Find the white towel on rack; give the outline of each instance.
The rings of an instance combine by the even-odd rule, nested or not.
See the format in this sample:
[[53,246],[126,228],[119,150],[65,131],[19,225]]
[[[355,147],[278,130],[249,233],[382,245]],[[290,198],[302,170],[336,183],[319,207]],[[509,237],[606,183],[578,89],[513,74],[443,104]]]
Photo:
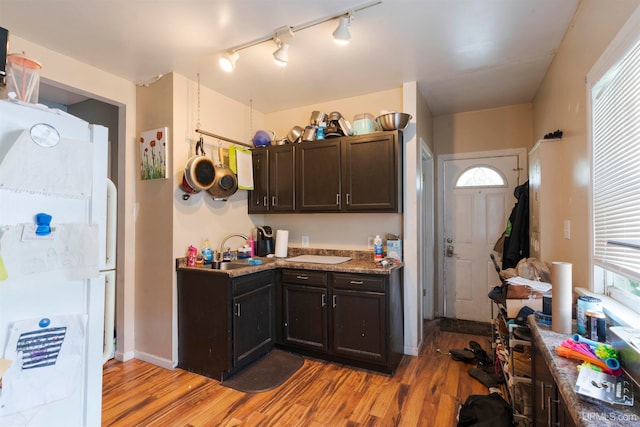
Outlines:
[[[230,157],[231,169],[237,174],[238,182],[238,188],[242,190],[254,190],[253,176],[252,159],[251,149],[235,146],[230,146]],[[235,162],[232,160],[235,159]]]
[[50,147],[42,147],[33,142],[30,136],[29,129],[25,129],[13,144],[4,158],[0,158],[0,189],[62,197],[87,198],[91,196],[92,183],[93,145],[88,142],[62,138],[57,145]]

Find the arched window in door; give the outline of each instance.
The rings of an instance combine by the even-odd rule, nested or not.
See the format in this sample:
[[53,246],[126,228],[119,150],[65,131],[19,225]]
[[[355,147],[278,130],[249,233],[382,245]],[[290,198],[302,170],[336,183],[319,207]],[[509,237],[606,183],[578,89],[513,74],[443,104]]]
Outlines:
[[456,181],[455,188],[496,187],[507,187],[507,181],[500,171],[490,166],[477,166],[477,165],[467,169],[461,173]]

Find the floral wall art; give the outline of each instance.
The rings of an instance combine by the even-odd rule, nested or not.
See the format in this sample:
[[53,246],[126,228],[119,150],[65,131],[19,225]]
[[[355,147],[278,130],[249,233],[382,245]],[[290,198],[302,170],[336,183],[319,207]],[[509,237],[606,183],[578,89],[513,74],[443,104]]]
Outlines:
[[141,132],[140,136],[140,155],[141,179],[146,180],[163,178],[167,178],[167,149],[168,141],[167,137],[168,131],[167,127]]

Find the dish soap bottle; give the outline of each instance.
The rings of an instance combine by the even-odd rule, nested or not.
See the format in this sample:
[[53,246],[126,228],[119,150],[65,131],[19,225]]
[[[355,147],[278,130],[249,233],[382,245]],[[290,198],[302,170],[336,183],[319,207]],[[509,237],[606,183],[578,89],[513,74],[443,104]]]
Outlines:
[[247,241],[247,243],[250,249],[249,254],[249,256],[252,258],[254,256],[255,252],[255,244],[253,236],[253,232],[249,237]]
[[382,260],[383,258],[382,240],[380,236],[376,235],[373,242],[374,250],[374,259],[375,261]]
[[203,246],[202,255],[204,261],[204,265],[210,265],[212,261],[213,255],[210,243],[211,242],[207,239],[206,239]]

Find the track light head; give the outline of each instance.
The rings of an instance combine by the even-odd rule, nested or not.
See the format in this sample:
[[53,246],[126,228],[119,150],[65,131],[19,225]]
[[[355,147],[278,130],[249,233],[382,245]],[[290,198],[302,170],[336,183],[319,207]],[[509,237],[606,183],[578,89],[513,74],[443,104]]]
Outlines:
[[348,15],[340,17],[339,21],[339,25],[333,33],[333,38],[336,44],[340,45],[344,45],[348,44],[351,38],[349,28],[352,16],[350,12]]
[[239,53],[230,51],[226,53],[219,58],[219,64],[222,69],[226,72],[230,72],[234,70],[237,61],[239,57]]
[[279,66],[283,67],[287,65],[288,61],[288,49],[289,45],[287,43],[283,42],[276,38],[275,37],[274,41],[279,48],[273,53],[274,62]]

